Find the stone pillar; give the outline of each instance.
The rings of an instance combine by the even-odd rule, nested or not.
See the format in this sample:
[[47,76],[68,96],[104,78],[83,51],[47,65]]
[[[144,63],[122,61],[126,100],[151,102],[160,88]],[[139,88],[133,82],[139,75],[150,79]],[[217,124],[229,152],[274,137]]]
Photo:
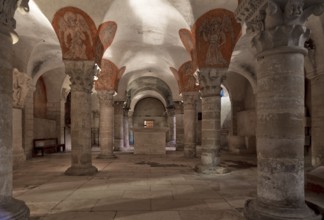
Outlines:
[[176,127],[175,125],[176,121],[175,114],[175,110],[174,106],[171,106],[167,108],[167,112],[169,132],[168,134],[169,134],[168,140],[171,144],[172,146],[176,146],[176,142],[175,144],[176,138]]
[[198,93],[196,92],[186,92],[182,93],[184,105],[184,135],[184,156],[188,158],[194,158],[196,155],[196,126],[196,119],[197,115],[196,110],[196,103],[198,95]]
[[266,1],[258,6],[266,7],[266,11],[257,8],[255,12],[245,13],[253,1],[242,1],[236,16],[241,20],[245,20],[251,31],[256,32],[252,42],[257,51],[257,92],[256,96],[257,116],[257,129],[256,133],[257,143],[258,167],[257,198],[246,202],[244,213],[248,220],[301,220],[322,219],[305,205],[304,185],[304,112],[304,56],[306,52],[304,44],[309,35],[309,31],[303,24],[314,9],[324,9],[319,5],[315,6],[303,1],[290,0],[286,1]]
[[13,132],[12,130],[13,136],[13,164],[14,168],[19,166],[23,162],[27,159],[23,148],[23,133],[22,110],[23,106],[24,108],[25,99],[31,86],[31,77],[24,73],[20,72],[15,68],[13,71]]
[[311,138],[312,163],[313,167],[324,166],[324,109],[324,86],[323,88],[324,82],[324,72],[311,80],[311,101],[312,105],[311,110]]
[[223,174],[227,170],[219,166],[220,162],[220,149],[221,115],[221,98],[220,94],[221,88],[221,84],[225,76],[226,69],[204,68],[199,73],[199,79],[201,88],[202,106],[202,143],[201,162],[196,168],[198,172],[208,174]]
[[100,151],[101,151],[97,158],[100,159],[109,159],[116,158],[116,157],[113,153],[113,134],[114,116],[113,97],[114,91],[98,91],[98,95],[100,106],[100,112],[99,133],[99,139]]
[[176,150],[179,151],[183,151],[184,149],[184,130],[183,113],[183,103],[181,102],[175,102],[175,108],[176,126]]
[[37,88],[33,85],[31,89],[29,91],[25,101],[25,105],[23,111],[23,116],[24,124],[23,122],[24,127],[23,132],[24,140],[24,144],[23,144],[26,157],[26,159],[30,159],[32,158],[33,150],[34,128],[34,93],[36,89]]
[[127,150],[129,147],[129,119],[128,114],[129,110],[128,108],[124,108],[123,115],[123,120],[124,132],[123,130],[124,138],[124,150]]
[[134,132],[133,128],[134,128],[133,120],[133,116],[134,112],[133,111],[129,111],[128,113],[128,117],[129,121],[128,119],[129,129],[129,139],[130,145],[134,145]]
[[17,0],[6,1],[0,0],[0,4],[2,7],[0,11],[0,87],[0,144],[0,220],[27,220],[29,217],[29,210],[23,201],[16,200],[12,197],[13,181],[13,138],[12,134],[13,124],[13,69],[12,65],[13,61],[13,43],[17,42],[18,38],[14,31],[15,25],[15,21],[13,17],[17,6]]
[[114,122],[114,150],[119,151],[123,148],[124,144],[123,125],[123,108],[124,102],[122,101],[115,101],[114,104],[114,115],[115,113]]
[[93,76],[94,72],[93,68],[94,64],[93,61],[65,61],[66,71],[70,77],[71,85],[71,155],[71,167],[66,170],[64,174],[76,176],[85,175],[92,175],[97,172],[97,168],[92,165],[91,144],[91,95],[93,83]]

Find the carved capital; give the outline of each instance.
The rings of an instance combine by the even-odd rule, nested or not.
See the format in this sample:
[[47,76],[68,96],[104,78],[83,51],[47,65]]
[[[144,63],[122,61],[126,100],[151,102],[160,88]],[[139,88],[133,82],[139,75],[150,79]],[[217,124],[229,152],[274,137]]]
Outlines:
[[32,85],[32,78],[25,73],[18,71],[15,67],[13,70],[13,107],[18,108],[23,108],[25,100],[26,97]]
[[63,88],[62,91],[61,96],[62,100],[66,101],[67,98],[70,92],[70,89],[66,88]]
[[171,117],[175,116],[175,106],[171,105],[173,106],[168,106],[167,109],[167,114],[170,118]]
[[115,114],[123,114],[124,108],[123,110],[124,105],[124,101],[116,101],[115,100],[114,105]]
[[201,88],[201,96],[204,97],[215,96],[219,96],[220,94],[221,89],[221,85],[225,77],[227,69],[206,68],[205,68],[201,69],[198,73],[200,86]]
[[107,106],[105,107],[113,106],[114,103],[113,100],[114,91],[98,91],[97,93],[99,100],[100,106]]
[[194,109],[196,108],[196,104],[198,97],[198,93],[196,92],[184,92],[186,93],[182,93],[183,101],[184,110],[185,109]]
[[324,0],[311,0],[307,1],[301,0],[289,0],[285,1],[275,0],[242,0],[236,11],[236,16],[238,20],[247,24],[248,29],[256,34],[252,41],[253,46],[256,48],[260,56],[271,53],[275,53],[292,52],[292,50],[303,53],[306,53],[306,49],[304,49],[304,43],[309,38],[310,32],[304,25],[307,18],[311,15],[320,15],[324,10]]
[[179,101],[180,102],[174,102],[175,114],[183,114],[183,102]]
[[29,12],[28,0],[0,0],[0,25],[3,26],[10,31],[13,38],[13,42],[15,43],[18,41],[18,37],[14,31],[12,30],[16,28],[16,20],[14,19],[14,15],[17,8],[18,8],[21,13],[24,13]]
[[65,61],[66,73],[70,76],[71,86],[71,91],[80,91],[90,93],[92,92],[94,76],[95,70],[93,61]]

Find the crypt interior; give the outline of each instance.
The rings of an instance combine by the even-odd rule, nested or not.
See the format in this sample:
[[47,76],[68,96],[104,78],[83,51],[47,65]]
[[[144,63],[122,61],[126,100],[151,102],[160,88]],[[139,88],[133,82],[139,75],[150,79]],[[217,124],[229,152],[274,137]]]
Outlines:
[[322,220],[324,211],[324,71],[324,0],[87,0],[0,0],[0,220],[25,219],[63,220],[68,219],[169,220]]

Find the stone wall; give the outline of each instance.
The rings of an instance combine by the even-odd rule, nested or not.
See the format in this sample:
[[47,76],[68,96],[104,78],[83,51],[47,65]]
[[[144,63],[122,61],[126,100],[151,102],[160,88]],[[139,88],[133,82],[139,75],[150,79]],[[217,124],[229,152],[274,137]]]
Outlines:
[[34,138],[51,138],[56,137],[56,121],[54,120],[45,119],[41,118],[34,118]]

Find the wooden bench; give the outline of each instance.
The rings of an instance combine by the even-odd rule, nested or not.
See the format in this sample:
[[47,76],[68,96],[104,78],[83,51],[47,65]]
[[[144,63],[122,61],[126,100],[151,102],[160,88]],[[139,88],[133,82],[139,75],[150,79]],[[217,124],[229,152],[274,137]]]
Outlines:
[[34,139],[33,142],[33,155],[36,156],[37,156],[40,151],[41,153],[41,155],[44,156],[44,152],[47,151],[61,152],[65,152],[65,144],[59,144],[58,142],[58,138],[44,138],[40,139]]

